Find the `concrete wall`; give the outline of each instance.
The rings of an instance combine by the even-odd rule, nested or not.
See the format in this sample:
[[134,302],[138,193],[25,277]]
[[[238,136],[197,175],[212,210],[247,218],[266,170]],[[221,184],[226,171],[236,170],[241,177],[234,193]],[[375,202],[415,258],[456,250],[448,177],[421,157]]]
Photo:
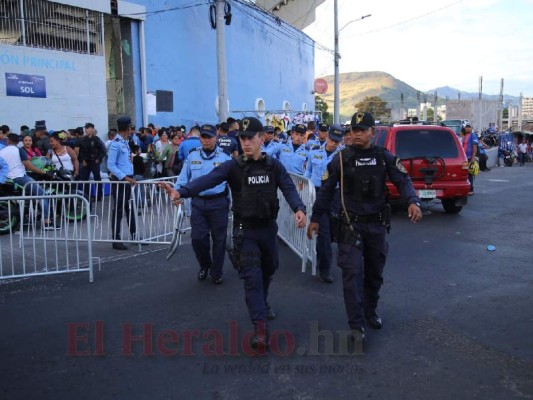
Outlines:
[[[9,125],[13,131],[18,133],[21,125],[27,125],[33,128],[36,120],[46,120],[48,129],[58,130],[82,126],[87,122],[93,122],[100,135],[107,132],[107,122],[105,63],[104,57],[7,45],[0,45],[0,123]],[[46,98],[6,96],[6,73],[33,75],[44,77],[46,86]]]
[[[314,48],[308,44],[313,42],[301,32],[287,25],[273,27],[260,22],[264,17],[248,6],[243,13],[243,5],[232,3],[233,20],[230,26],[225,26],[227,63],[228,94],[230,115],[241,118],[243,113],[230,113],[234,110],[254,110],[257,98],[263,98],[267,110],[281,110],[284,101],[289,101],[292,110],[300,110],[305,102],[309,111],[314,110],[314,97],[311,93],[314,80]],[[218,91],[217,80],[216,35],[209,22],[209,5],[152,14],[149,11],[162,10],[161,2],[154,0],[135,0],[146,7],[147,15],[145,28],[146,38],[147,91],[166,90],[174,92],[174,111],[147,115],[150,122],[162,126],[184,124],[188,127],[194,122],[219,122],[214,106]]]

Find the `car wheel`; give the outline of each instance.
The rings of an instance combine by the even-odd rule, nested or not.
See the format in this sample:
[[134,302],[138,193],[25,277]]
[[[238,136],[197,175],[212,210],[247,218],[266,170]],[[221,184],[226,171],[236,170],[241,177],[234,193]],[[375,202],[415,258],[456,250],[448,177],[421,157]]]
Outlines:
[[459,213],[462,209],[464,207],[455,205],[455,199],[442,199],[442,204],[444,209],[446,213],[455,214]]

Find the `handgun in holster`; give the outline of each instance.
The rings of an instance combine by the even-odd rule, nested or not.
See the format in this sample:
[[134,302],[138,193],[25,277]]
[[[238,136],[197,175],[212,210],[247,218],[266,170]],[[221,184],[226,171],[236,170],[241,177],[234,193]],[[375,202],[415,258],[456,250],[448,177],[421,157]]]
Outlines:
[[244,231],[242,225],[239,225],[232,236],[233,247],[226,243],[226,249],[230,260],[234,268],[237,272],[241,271],[243,266],[242,263],[242,250],[244,239]]

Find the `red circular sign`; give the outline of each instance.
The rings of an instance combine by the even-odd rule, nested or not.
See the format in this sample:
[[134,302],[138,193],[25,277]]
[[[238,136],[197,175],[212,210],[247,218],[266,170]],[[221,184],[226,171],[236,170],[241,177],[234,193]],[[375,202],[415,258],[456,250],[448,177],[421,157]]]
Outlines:
[[317,78],[319,79],[315,79],[314,85],[314,89],[316,93],[320,94],[324,94],[326,93],[328,89],[328,85],[326,80],[321,78]]

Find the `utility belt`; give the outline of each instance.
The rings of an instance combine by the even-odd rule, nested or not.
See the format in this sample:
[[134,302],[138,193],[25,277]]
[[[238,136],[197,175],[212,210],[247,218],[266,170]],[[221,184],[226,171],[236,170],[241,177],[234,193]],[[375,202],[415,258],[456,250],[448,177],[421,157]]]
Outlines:
[[[387,214],[383,211],[375,214],[360,215],[349,213],[348,213],[350,220],[350,221],[355,222],[365,223],[374,222],[384,222],[385,220],[385,214]],[[390,224],[390,219],[389,222]]]
[[[123,181],[118,179],[118,178],[111,174],[109,177],[110,181],[116,181],[118,182]],[[133,178],[135,176],[131,175],[125,175],[125,177]]]
[[234,216],[234,227],[241,227],[244,229],[257,229],[264,228],[269,226],[276,221],[272,219],[242,219]]
[[363,215],[359,215],[348,212],[348,215],[350,223],[348,223],[347,219],[343,213],[339,214],[330,213],[330,230],[331,240],[338,243],[349,243],[354,240],[355,240],[353,235],[354,231],[353,226],[350,224],[354,222],[361,223],[370,223],[375,222],[379,223],[387,229],[387,232],[390,232],[391,226],[391,207],[387,203],[379,213]]
[[222,192],[217,194],[211,195],[200,195],[194,197],[200,199],[205,200],[211,200],[226,197],[228,196],[228,191],[227,189]]

